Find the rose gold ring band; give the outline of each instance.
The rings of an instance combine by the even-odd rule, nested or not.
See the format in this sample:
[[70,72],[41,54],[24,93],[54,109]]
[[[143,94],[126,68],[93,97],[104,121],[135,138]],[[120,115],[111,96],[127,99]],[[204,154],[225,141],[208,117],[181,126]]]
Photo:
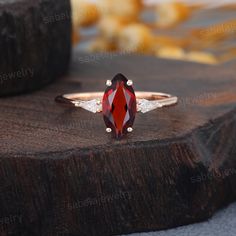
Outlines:
[[[85,93],[76,93],[66,94],[56,97],[55,101],[59,103],[64,104],[70,105],[76,107],[80,107],[85,109],[94,113],[103,111],[102,110],[101,105],[104,92],[89,92]],[[144,113],[161,107],[173,105],[177,103],[178,102],[178,98],[169,94],[157,92],[149,92],[137,91],[135,93],[137,100],[137,110],[142,112]]]

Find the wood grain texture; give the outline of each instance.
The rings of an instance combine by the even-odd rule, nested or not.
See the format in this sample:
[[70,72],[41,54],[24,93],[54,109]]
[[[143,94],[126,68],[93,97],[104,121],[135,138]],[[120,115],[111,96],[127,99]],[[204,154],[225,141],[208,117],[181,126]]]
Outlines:
[[[0,203],[0,219],[11,218],[1,226],[2,235],[6,235],[29,236],[73,235],[98,236],[164,229],[205,220],[212,216],[215,211],[236,199],[236,95],[235,91],[236,83],[235,72],[229,68],[155,59],[147,57],[112,55],[96,57],[82,55],[75,53],[69,76],[42,90],[31,94],[16,97],[0,99],[0,186],[1,190]],[[178,105],[158,110],[145,114],[138,114],[134,128],[134,132],[121,141],[113,140],[106,132],[101,114],[93,114],[83,110],[64,107],[54,104],[54,98],[61,93],[104,90],[104,82],[119,72],[125,74],[129,79],[133,79],[136,90],[149,90],[165,92],[179,96],[180,100]]]
[[25,92],[30,92],[45,85],[62,75],[67,71],[70,57],[71,47],[71,33],[70,0],[10,0],[2,0],[0,3],[0,87],[0,96],[10,95]]

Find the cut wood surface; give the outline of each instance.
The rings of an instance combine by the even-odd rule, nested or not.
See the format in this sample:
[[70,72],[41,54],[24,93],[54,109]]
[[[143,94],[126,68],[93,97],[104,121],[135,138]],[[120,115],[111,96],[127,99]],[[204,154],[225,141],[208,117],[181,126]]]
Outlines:
[[[223,66],[216,67],[184,62],[162,60],[146,57],[110,54],[100,56],[84,55],[75,53],[69,75],[44,89],[27,95],[0,99],[0,186],[1,190],[0,211],[0,218],[9,220],[1,225],[2,235],[6,235],[29,236],[74,235],[103,236],[164,229],[206,220],[218,210],[236,199],[236,78],[235,71]],[[53,99],[59,94],[75,92],[105,91],[105,81],[120,72],[132,79],[136,90],[153,91],[169,93],[180,97],[177,105],[137,115],[133,133],[119,142],[105,132],[105,126],[101,114],[94,114],[78,108],[71,108],[56,104]]]
[[4,96],[26,92],[30,92],[45,85],[62,75],[67,71],[69,62],[71,47],[71,33],[70,0],[64,0],[1,0],[0,3],[0,96]]

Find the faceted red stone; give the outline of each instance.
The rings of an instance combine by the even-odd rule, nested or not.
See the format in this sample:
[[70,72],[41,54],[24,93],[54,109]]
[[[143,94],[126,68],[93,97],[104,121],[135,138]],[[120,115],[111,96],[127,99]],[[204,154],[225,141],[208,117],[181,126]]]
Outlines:
[[106,126],[111,129],[113,133],[116,138],[120,138],[129,131],[126,130],[133,125],[134,121],[137,110],[137,106],[136,97],[132,86],[127,86],[127,78],[121,74],[117,74],[112,81],[112,85],[108,86],[104,94],[103,101],[103,115]]

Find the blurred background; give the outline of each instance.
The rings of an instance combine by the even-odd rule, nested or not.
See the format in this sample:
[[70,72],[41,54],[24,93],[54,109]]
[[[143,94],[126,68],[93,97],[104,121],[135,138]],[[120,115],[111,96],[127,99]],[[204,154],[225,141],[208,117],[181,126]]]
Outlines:
[[215,1],[211,0],[199,1],[192,0],[186,1],[140,0],[71,0],[72,5],[73,25],[73,32],[72,39],[75,50],[88,53],[93,53],[90,55],[108,55],[132,53],[154,56],[158,58],[164,58],[202,63],[207,64],[216,65],[236,59],[236,0],[220,1]]

